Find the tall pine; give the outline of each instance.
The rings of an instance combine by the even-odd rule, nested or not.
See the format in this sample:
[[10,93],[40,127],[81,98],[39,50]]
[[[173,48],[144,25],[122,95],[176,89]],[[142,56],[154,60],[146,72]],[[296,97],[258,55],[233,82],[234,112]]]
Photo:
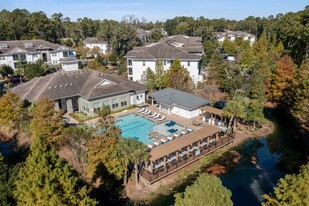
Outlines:
[[58,156],[55,150],[51,145],[47,143],[45,139],[37,136],[34,136],[31,148],[31,153],[26,160],[25,166],[20,169],[16,183],[16,190],[14,194],[17,200],[17,205],[29,206],[40,205],[51,206],[78,205],[82,206],[91,205],[96,205],[96,201],[87,196],[87,190],[86,186],[81,186],[75,173],[67,163]]

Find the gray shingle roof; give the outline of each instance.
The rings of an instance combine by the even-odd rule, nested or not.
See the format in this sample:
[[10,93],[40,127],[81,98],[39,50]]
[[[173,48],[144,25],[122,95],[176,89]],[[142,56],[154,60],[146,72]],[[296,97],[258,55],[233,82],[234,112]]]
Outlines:
[[85,44],[87,43],[92,44],[90,43],[95,44],[102,44],[107,43],[105,41],[101,40],[100,40],[96,37],[90,37],[86,38],[83,42]]
[[[37,101],[39,99],[45,96],[47,96],[49,100],[54,100],[72,96],[81,96],[87,99],[91,99],[115,94],[120,93],[135,92],[144,91],[146,90],[145,86],[136,82],[131,81],[125,78],[119,77],[110,76],[97,71],[88,69],[88,70],[69,71],[67,72],[63,71],[59,71],[49,75],[43,77],[39,77],[35,78],[12,89],[12,92],[18,95],[22,99],[27,99],[31,102]],[[99,85],[104,81],[112,82],[108,84]]]
[[61,51],[63,47],[64,50],[74,50],[74,49],[63,45],[55,44],[48,42],[44,40],[17,40],[15,41],[0,41],[0,45],[7,45],[8,47],[6,48],[0,47],[0,54],[10,54],[16,50],[18,50],[16,49],[22,50],[27,53],[33,53],[37,52],[41,49],[48,49],[54,51]]
[[141,47],[136,47],[132,50],[127,53],[125,57],[131,57],[137,59],[169,59],[173,60],[173,59],[196,60],[200,60],[201,56],[195,54],[198,53],[202,54],[204,50],[203,48],[202,41],[201,37],[192,37],[180,35],[175,35],[177,36],[172,36],[161,39],[160,42],[148,45]]
[[199,97],[195,95],[182,91],[171,88],[166,88],[149,94],[149,97],[151,97],[155,99],[158,103],[169,105],[176,105],[180,107],[185,108],[190,110],[202,107],[210,103],[207,99]]

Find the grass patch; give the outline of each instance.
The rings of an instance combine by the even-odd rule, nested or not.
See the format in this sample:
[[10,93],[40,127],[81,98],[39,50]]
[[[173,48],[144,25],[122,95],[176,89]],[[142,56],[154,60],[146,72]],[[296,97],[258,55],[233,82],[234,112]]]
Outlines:
[[98,117],[96,116],[87,116],[85,113],[81,112],[77,112],[73,113],[70,113],[69,116],[79,121],[80,122],[84,122],[88,120],[90,120]]
[[120,113],[118,112],[123,112],[123,111],[132,109],[136,107],[135,105],[131,105],[127,107],[119,110],[113,111],[112,110],[111,114]]

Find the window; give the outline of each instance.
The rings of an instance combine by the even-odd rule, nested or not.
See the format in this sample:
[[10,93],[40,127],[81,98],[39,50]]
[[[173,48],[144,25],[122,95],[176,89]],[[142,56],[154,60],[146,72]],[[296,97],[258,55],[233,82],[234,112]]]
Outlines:
[[89,107],[87,102],[83,101],[82,102],[82,110],[88,113],[89,113]]
[[130,66],[129,69],[129,75],[133,75],[133,70]]
[[129,77],[129,80],[133,81],[133,77]]
[[26,59],[26,55],[24,54],[17,54],[13,55],[13,60],[16,61],[25,61]]
[[188,61],[187,64],[187,66],[190,66],[190,61]]
[[144,60],[143,62],[143,66],[147,65],[146,64]]
[[53,57],[57,57],[57,53],[52,53],[51,56]]
[[167,61],[164,61],[164,67],[167,63]]
[[131,66],[132,66],[132,59],[128,59],[128,65]]
[[103,103],[104,106],[109,106],[110,105],[109,100],[105,101]]
[[68,57],[68,52],[63,52],[63,57]]
[[93,103],[94,114],[95,112],[97,114],[100,110],[100,105],[98,101],[97,103]]
[[118,99],[112,99],[112,108],[114,108],[118,107]]
[[59,62],[57,60],[53,60],[53,64],[57,64]]
[[5,60],[5,56],[0,56],[0,60]]
[[127,104],[127,98],[125,97],[121,97],[120,100],[121,106],[126,106]]

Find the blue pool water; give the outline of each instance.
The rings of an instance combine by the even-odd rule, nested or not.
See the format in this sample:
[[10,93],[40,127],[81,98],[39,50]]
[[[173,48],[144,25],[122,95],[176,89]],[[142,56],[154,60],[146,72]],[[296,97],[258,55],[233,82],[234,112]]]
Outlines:
[[124,116],[118,118],[116,123],[114,124],[117,126],[122,130],[122,135],[125,139],[130,137],[140,141],[144,143],[144,144],[148,144],[156,140],[152,138],[148,135],[152,132],[152,128],[156,125],[154,122],[134,114]]
[[157,132],[165,136],[168,136],[174,133],[177,133],[183,130],[185,130],[186,129],[182,126],[173,121],[166,121],[168,122],[164,122],[157,125],[153,127],[153,131]]

